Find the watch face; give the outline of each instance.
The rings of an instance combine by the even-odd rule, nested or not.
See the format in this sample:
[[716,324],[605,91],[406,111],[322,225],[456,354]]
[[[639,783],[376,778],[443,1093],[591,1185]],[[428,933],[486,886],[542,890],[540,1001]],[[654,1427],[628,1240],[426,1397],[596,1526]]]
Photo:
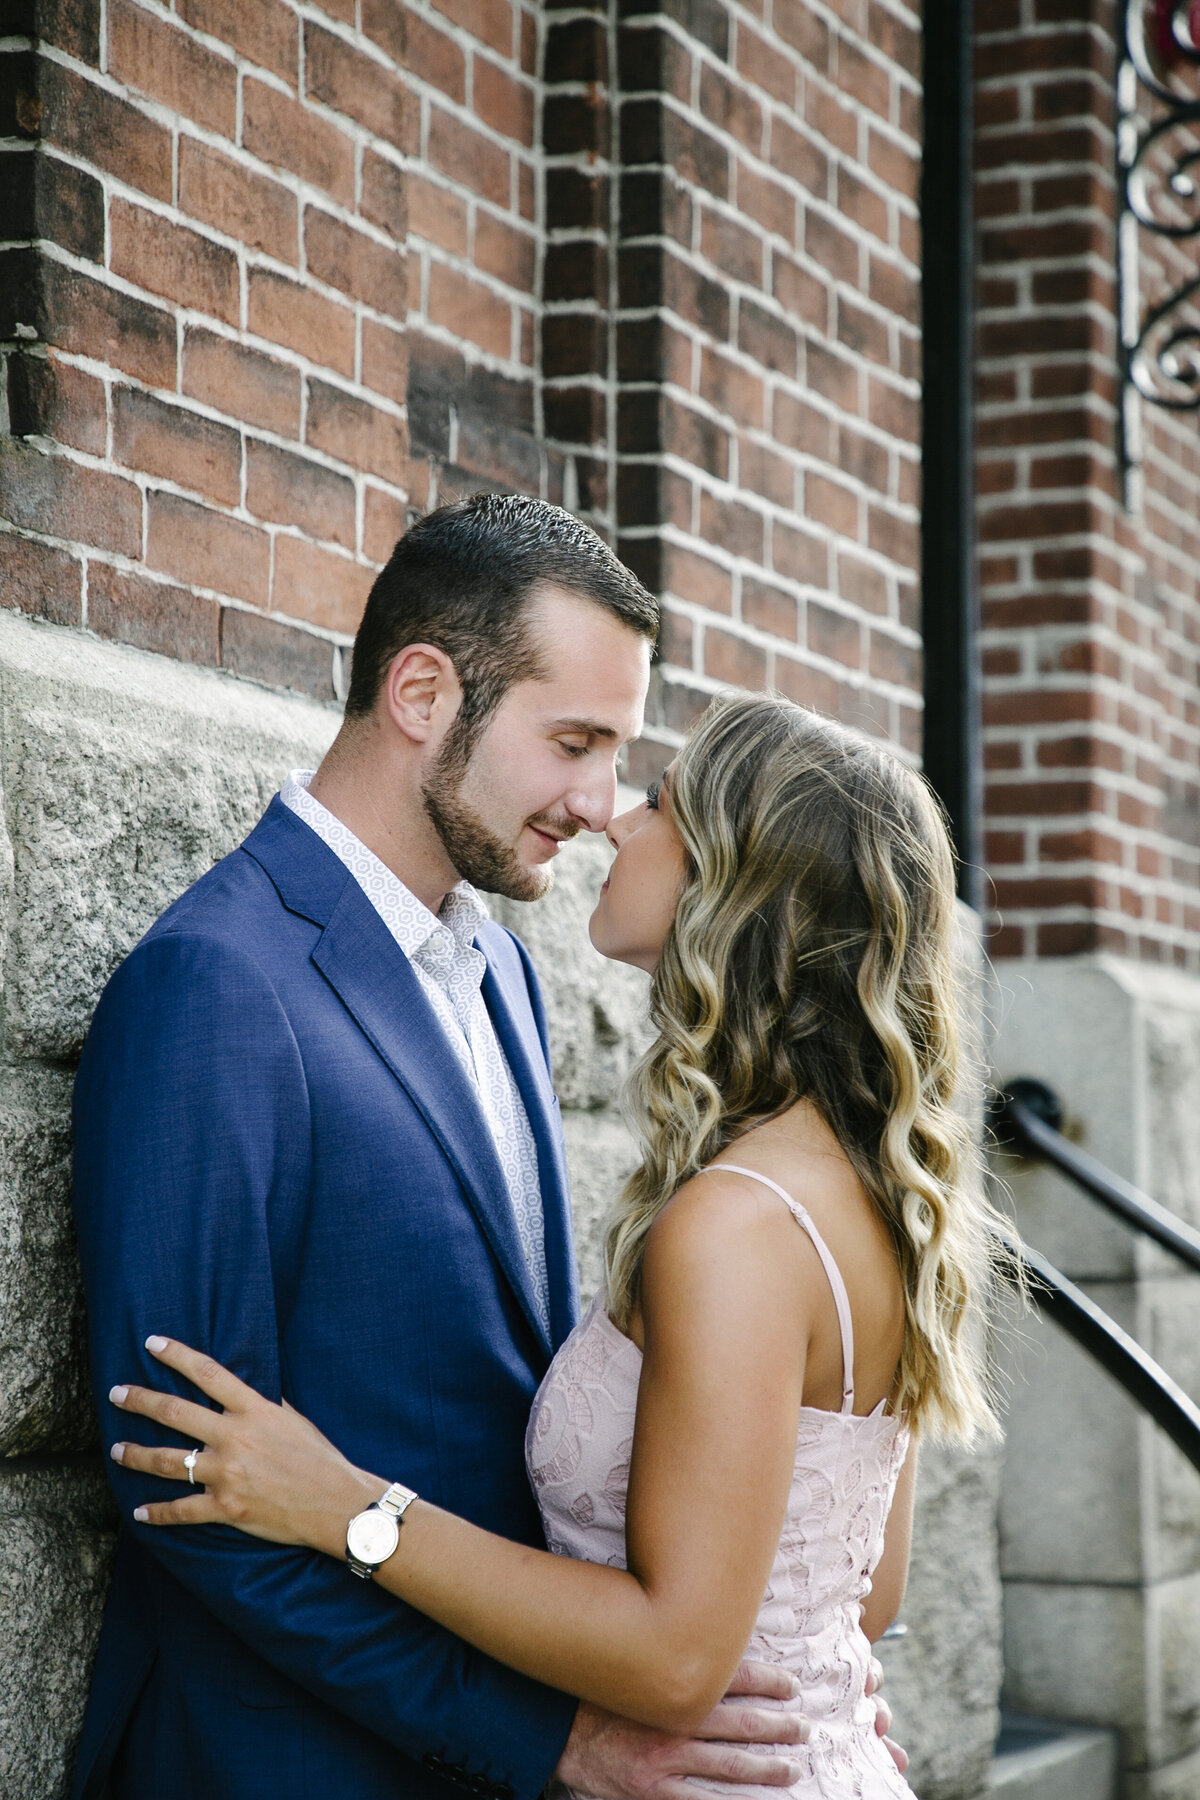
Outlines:
[[351,1520],[347,1535],[347,1547],[350,1554],[360,1562],[375,1566],[386,1560],[396,1548],[399,1536],[399,1527],[394,1517],[377,1509],[369,1509]]

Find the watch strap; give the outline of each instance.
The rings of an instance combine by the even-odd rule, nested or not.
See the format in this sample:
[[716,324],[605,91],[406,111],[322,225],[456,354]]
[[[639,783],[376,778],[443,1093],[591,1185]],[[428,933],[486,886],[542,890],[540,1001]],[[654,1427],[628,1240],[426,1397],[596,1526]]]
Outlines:
[[380,1500],[374,1503],[378,1508],[393,1515],[399,1523],[408,1507],[418,1498],[416,1492],[395,1481],[389,1487]]

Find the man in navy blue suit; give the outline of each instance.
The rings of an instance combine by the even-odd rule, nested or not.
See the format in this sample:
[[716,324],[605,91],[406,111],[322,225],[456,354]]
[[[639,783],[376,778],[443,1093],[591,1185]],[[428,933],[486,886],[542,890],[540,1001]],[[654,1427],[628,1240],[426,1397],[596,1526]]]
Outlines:
[[[537,982],[520,942],[489,920],[476,887],[534,900],[549,887],[559,846],[582,829],[602,830],[614,808],[617,751],[640,731],[657,604],[594,534],[563,511],[522,497],[481,496],[429,515],[402,539],[371,592],[356,643],[345,723],[318,772],[295,771],[248,839],[166,912],[111,978],[93,1022],[75,1090],[76,1204],[97,1404],[106,1441],[134,1427],[107,1400],[114,1381],[164,1381],[143,1340],[160,1331],[205,1348],[273,1399],[288,1397],[361,1466],[391,1469],[431,1500],[521,1542],[543,1543],[522,1456],[531,1397],[577,1314],[562,1135]],[[788,1765],[748,1747],[778,1736],[777,1716],[746,1701],[713,1715],[709,1741],[676,1740],[612,1717],[505,1669],[360,1578],[370,1572],[210,1526],[157,1533],[132,1522],[137,1482],[112,1466],[123,1531],[75,1773],[75,1800],[300,1800],[435,1800],[455,1787],[496,1800],[533,1800],[552,1775],[611,1800],[682,1800],[684,1774],[778,1783]]]

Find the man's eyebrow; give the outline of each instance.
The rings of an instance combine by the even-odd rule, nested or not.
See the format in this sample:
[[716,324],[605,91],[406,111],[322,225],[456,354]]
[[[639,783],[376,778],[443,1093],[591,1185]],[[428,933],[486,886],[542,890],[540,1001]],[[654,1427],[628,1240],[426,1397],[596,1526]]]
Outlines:
[[550,721],[547,726],[547,730],[552,733],[564,732],[573,734],[593,736],[612,741],[618,740],[620,735],[616,728],[593,720],[574,718],[564,718]]

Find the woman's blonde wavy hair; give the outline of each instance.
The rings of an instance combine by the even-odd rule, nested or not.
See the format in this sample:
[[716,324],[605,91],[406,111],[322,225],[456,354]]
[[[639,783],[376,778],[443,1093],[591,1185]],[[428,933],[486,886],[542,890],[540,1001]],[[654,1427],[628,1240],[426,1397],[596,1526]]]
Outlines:
[[625,1101],[643,1153],[615,1208],[606,1239],[608,1304],[617,1323],[626,1323],[637,1296],[646,1236],[676,1189],[751,1126],[779,1115],[802,1097],[814,1103],[835,1134],[891,1231],[903,1280],[907,1323],[893,1404],[930,1434],[960,1441],[995,1429],[977,1317],[997,1255],[970,1125],[954,1104],[960,1081],[953,856],[939,808],[922,778],[870,739],[776,695],[733,694],[714,701],[681,751],[670,781],[670,812],[687,852],[687,869],[676,916],[652,979],[650,1008],[657,1039],[632,1072]]

